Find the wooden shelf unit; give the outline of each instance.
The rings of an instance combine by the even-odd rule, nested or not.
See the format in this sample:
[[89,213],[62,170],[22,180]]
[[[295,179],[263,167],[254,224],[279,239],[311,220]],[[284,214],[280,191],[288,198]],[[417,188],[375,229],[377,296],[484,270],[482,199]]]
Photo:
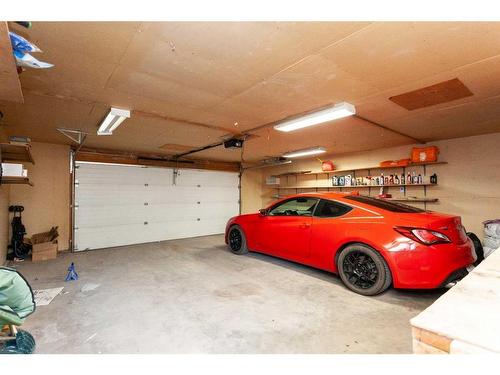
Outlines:
[[7,143],[0,143],[0,160],[3,162],[26,162],[34,164],[34,161],[31,154],[29,146],[15,145]]
[[[15,145],[7,143],[0,143],[0,162],[5,162],[28,163],[35,164],[30,151],[30,147],[21,145]],[[0,184],[25,184],[33,186],[27,177],[23,177],[1,176]]]
[[354,189],[361,188],[366,188],[389,187],[409,187],[416,186],[414,187],[423,186],[434,186],[438,184],[426,183],[421,184],[402,184],[380,185],[367,185],[345,186],[339,186],[341,185],[333,186],[306,186],[276,186],[275,189],[310,189],[308,188],[321,189],[344,188]]
[[358,168],[345,169],[341,169],[332,171],[319,171],[317,172],[307,171],[289,172],[276,175],[272,175],[272,177],[278,177],[292,175],[318,175],[342,173],[361,171],[381,170],[392,169],[401,169],[421,166],[425,166],[440,165],[447,164],[447,162],[441,161],[433,162],[412,163],[406,166],[392,166],[384,167],[378,166]]
[[[425,209],[427,203],[433,203],[438,202],[438,198],[433,198],[427,197],[427,187],[432,186],[437,186],[437,184],[427,183],[421,183],[419,184],[404,184],[376,185],[337,186],[329,185],[316,185],[302,186],[298,185],[280,186],[281,185],[271,186],[279,192],[274,197],[281,197],[280,191],[285,190],[316,189],[316,191],[329,191],[332,189],[338,189],[342,192],[342,189],[368,189],[368,195],[371,188],[393,188],[398,187],[403,189],[404,197],[387,198],[387,200],[396,202],[417,203],[424,203]],[[347,174],[352,173],[354,179],[357,171],[366,171],[370,175],[371,171],[382,170],[389,170],[400,169],[406,176],[406,168],[423,167],[423,175],[426,176],[426,167],[430,166],[448,164],[444,161],[437,161],[435,162],[424,162],[412,163],[406,166],[390,166],[384,167],[378,166],[358,168],[344,169],[329,171],[317,171],[319,172],[306,171],[288,172],[276,175],[272,175],[272,177],[286,177],[288,182],[288,176],[296,176],[296,182],[299,176],[316,176],[317,180],[319,175],[326,175],[328,179],[328,183],[330,183],[330,176],[342,173]],[[414,198],[406,197],[407,189],[413,187],[423,187],[423,197]]]
[[438,198],[385,198],[385,200],[397,202],[404,202],[409,203],[413,202],[418,203],[433,203],[438,202]]
[[31,183],[27,177],[16,177],[6,176],[2,176],[1,180],[1,184],[26,184],[31,186],[35,186]]

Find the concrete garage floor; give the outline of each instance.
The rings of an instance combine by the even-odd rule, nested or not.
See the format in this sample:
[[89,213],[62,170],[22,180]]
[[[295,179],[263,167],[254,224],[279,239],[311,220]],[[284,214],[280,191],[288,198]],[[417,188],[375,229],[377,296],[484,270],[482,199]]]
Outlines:
[[[411,353],[410,319],[433,302],[443,291],[412,292],[391,290],[378,297],[363,297],[347,290],[337,276],[264,255],[254,254],[239,256],[231,254],[223,243],[223,235],[212,236],[61,255],[55,260],[38,263],[28,262],[16,265],[36,290],[64,286],[64,290],[47,306],[40,306],[23,327],[36,337],[38,353]],[[73,260],[80,277],[77,282],[64,282],[67,268]]]

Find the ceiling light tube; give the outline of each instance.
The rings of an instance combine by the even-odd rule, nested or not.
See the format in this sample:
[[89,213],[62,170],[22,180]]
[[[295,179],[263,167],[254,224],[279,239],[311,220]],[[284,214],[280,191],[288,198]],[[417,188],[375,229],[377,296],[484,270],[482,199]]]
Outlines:
[[130,118],[130,110],[123,109],[111,108],[109,113],[99,127],[97,131],[97,135],[112,135],[113,131],[127,118]]
[[314,155],[324,153],[327,151],[324,147],[313,147],[315,148],[304,149],[286,153],[282,155],[283,157],[288,158],[292,158],[306,156]]
[[316,125],[338,119],[354,115],[356,113],[355,106],[346,102],[341,102],[331,107],[313,112],[297,118],[285,121],[274,126],[274,129],[281,131],[288,132],[311,126]]

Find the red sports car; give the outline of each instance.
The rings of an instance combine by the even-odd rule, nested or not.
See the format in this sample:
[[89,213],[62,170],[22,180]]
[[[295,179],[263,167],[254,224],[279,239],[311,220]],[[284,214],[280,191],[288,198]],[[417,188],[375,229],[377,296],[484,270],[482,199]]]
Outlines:
[[422,210],[417,208],[371,197],[344,193],[310,193],[290,196],[276,202],[259,213],[242,215],[231,218],[227,223],[225,239],[233,253],[242,254],[252,251],[268,254],[339,274],[341,279],[348,288],[360,294],[373,295],[383,292],[392,284],[396,288],[422,289],[440,287],[467,274],[466,267],[472,264],[476,258],[472,243],[462,226],[460,217]]

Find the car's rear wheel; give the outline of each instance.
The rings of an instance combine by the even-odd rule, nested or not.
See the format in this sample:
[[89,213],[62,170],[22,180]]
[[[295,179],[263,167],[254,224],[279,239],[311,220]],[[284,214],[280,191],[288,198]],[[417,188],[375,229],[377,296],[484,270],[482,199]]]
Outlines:
[[249,252],[248,251],[245,235],[240,226],[236,225],[231,227],[229,231],[228,238],[228,244],[231,251],[236,254],[241,255]]
[[350,289],[360,294],[370,296],[381,293],[387,289],[392,284],[392,276],[389,267],[381,255],[369,246],[361,244],[353,244],[342,250],[337,260],[337,266],[340,277],[344,284]]

